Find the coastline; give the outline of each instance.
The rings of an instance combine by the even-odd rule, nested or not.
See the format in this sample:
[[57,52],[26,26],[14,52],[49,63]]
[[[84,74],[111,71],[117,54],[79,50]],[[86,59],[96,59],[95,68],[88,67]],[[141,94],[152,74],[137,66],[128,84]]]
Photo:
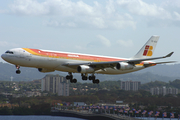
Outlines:
[[140,120],[138,119],[133,117],[129,117],[115,114],[110,114],[100,113],[102,114],[89,113],[87,110],[79,112],[72,110],[52,110],[51,113],[52,116],[58,116],[73,117],[80,118],[90,120],[101,120],[99,119],[108,120]]

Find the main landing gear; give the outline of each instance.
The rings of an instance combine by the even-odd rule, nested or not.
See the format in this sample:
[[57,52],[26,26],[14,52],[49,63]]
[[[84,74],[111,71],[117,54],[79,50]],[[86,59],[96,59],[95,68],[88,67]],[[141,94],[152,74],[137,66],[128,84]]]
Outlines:
[[81,77],[82,75],[82,80],[87,80],[88,79],[87,74],[83,74],[82,72]]
[[[82,75],[82,80],[88,80],[86,79],[93,80],[91,81],[95,84],[98,84],[100,82],[99,79],[95,79],[96,77],[93,73],[92,75],[88,77],[88,74],[83,74],[82,72],[81,77]],[[73,79],[73,76],[71,72],[67,73],[70,74],[65,77],[67,78],[65,79],[70,80],[71,83],[76,83],[77,81],[77,79]]]
[[71,83],[77,83],[77,79],[73,79],[73,76],[71,72],[68,73],[70,74],[65,77],[67,78],[65,79],[70,80]]
[[16,74],[20,74],[22,72],[18,69],[20,69],[20,66],[18,65],[16,65],[17,71],[16,69]]
[[92,75],[88,77],[87,78],[88,74],[81,74],[82,78],[82,80],[87,80],[89,78],[90,81],[91,79],[94,84],[98,84],[99,83],[99,79],[95,79],[96,77],[93,73]]

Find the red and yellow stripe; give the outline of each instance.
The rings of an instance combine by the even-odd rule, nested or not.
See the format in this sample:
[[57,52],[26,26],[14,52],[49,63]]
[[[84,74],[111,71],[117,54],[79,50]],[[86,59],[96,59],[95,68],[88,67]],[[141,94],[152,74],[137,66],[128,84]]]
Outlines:
[[57,58],[66,59],[79,60],[86,61],[101,62],[115,61],[119,61],[124,60],[126,59],[111,58],[106,57],[102,57],[87,55],[72,53],[67,53],[57,52],[45,51],[37,49],[24,48],[22,48],[26,51],[34,55],[45,57]]
[[[57,52],[45,51],[37,49],[23,48],[21,48],[28,52],[34,55],[39,56],[45,57],[56,58],[66,59],[77,60],[88,61],[97,62],[101,62],[116,61],[122,61],[126,59],[114,58],[100,56],[99,58],[99,56],[87,55],[73,53],[69,53]],[[141,64],[135,64],[138,66],[143,66],[144,64],[144,62],[139,63]],[[157,64],[152,64],[149,66],[154,66]]]

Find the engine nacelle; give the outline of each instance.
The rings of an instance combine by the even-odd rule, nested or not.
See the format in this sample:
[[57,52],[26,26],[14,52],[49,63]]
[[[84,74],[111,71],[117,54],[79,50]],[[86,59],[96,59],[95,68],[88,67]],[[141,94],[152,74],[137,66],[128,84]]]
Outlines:
[[77,67],[77,71],[80,73],[90,73],[94,72],[94,69],[92,67],[85,65],[81,65]]
[[128,63],[124,62],[119,62],[118,64],[117,62],[116,69],[121,70],[129,70],[134,68],[134,66]]
[[46,72],[54,72],[55,70],[48,69],[44,68],[38,68],[38,71],[41,72],[45,73]]

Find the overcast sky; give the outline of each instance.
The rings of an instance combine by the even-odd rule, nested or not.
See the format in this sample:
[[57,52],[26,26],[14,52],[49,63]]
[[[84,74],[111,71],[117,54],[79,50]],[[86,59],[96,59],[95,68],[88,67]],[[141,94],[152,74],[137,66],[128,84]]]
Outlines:
[[[108,0],[0,0],[0,54],[3,54],[7,50],[12,48],[23,47],[51,50],[72,52],[81,53],[128,58],[134,56],[152,35],[159,35],[160,37],[153,56],[154,57],[165,55],[173,51],[175,52],[172,57],[161,61],[175,60],[180,62],[180,0]],[[4,61],[1,58],[0,61]]]

